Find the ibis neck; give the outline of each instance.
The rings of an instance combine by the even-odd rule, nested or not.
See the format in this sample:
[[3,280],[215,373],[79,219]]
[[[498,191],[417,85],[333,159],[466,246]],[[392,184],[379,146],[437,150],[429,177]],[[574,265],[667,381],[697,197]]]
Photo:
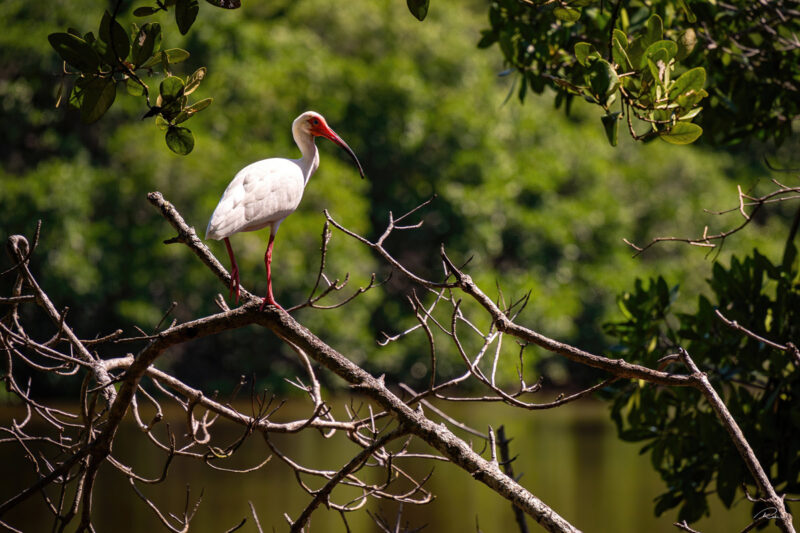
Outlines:
[[303,156],[298,161],[303,173],[304,183],[307,184],[311,176],[317,169],[319,165],[319,153],[314,141],[314,136],[300,132],[293,132],[295,141]]

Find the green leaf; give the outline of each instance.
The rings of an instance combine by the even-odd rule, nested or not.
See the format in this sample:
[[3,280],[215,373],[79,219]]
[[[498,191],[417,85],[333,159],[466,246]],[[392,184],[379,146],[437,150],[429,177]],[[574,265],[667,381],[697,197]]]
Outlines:
[[179,63],[184,61],[190,57],[190,53],[188,51],[178,48],[172,48],[164,51],[166,58],[168,63],[173,64]]
[[652,15],[647,21],[645,25],[644,33],[642,37],[644,46],[646,48],[651,44],[662,39],[663,35],[663,23],[661,18],[657,15]]
[[133,96],[141,96],[144,92],[144,88],[137,82],[131,78],[126,79],[126,89],[128,93]]
[[682,501],[681,497],[671,492],[668,492],[661,495],[656,498],[656,505],[653,513],[657,516],[659,516],[666,511],[675,507]]
[[427,15],[429,7],[430,0],[407,0],[407,5],[410,12],[420,21],[424,20]]
[[168,102],[176,99],[183,95],[185,85],[181,78],[174,76],[169,76],[162,81],[160,85],[159,91],[162,98],[165,102]]
[[675,58],[680,61],[686,58],[693,50],[697,41],[696,31],[690,27],[680,34],[677,41],[678,47],[678,52]]
[[108,45],[107,50],[107,57],[111,63],[117,60],[123,60],[127,58],[130,50],[130,43],[128,34],[119,22],[107,11],[105,11],[99,29],[99,38]]
[[113,79],[107,78],[94,78],[82,89],[81,118],[85,123],[92,123],[102,117],[112,104],[115,98],[116,92],[116,85]]
[[678,50],[678,44],[669,40],[660,40],[647,47],[640,63],[640,67],[646,66],[646,59],[650,58],[656,61],[663,58],[657,57],[662,49],[666,54],[664,60],[665,64],[670,60],[674,58]]
[[145,23],[134,38],[131,53],[131,61],[136,67],[140,67],[150,60],[154,52],[159,48],[161,37],[161,31],[160,24],[156,23]]
[[615,28],[613,32],[613,38],[618,39],[623,49],[627,50],[629,44],[627,36],[625,32],[619,29]]
[[138,68],[144,68],[149,69],[161,64],[162,62],[162,57],[164,56],[164,52],[157,52],[148,59],[143,62]]
[[563,21],[572,23],[577,22],[580,18],[581,14],[580,10],[567,7],[556,7],[553,11],[554,16],[559,19]]
[[678,4],[684,12],[687,18],[687,22],[694,24],[697,20],[695,15],[689,6],[686,0],[677,0]]
[[703,89],[695,92],[688,92],[680,95],[676,98],[676,102],[683,108],[687,109],[692,107],[698,103],[704,98],[708,96],[708,93]]
[[696,107],[691,110],[678,118],[678,120],[683,121],[691,120],[692,119],[696,116],[702,111],[702,107]]
[[614,62],[618,64],[623,71],[628,71],[633,69],[629,59],[625,48],[615,34],[612,40],[612,55]]
[[139,17],[144,17],[152,15],[158,12],[160,9],[155,7],[145,6],[137,8],[133,11],[133,15]]
[[579,42],[575,44],[574,50],[576,58],[581,65],[587,66],[587,60],[590,55],[594,51],[594,47],[590,44],[586,42]]
[[188,32],[195,20],[199,11],[199,4],[197,0],[177,0],[175,7],[175,16],[177,25],[181,34],[184,35]]
[[174,124],[178,124],[183,122],[198,112],[208,107],[213,102],[213,98],[208,98],[199,101],[192,105],[185,108],[177,115],[173,121]]
[[170,126],[167,131],[165,136],[166,142],[171,151],[179,155],[187,155],[193,150],[195,141],[192,132],[187,128],[175,126]]
[[612,65],[607,61],[603,59],[598,59],[591,65],[589,73],[589,80],[592,91],[598,98],[602,104],[605,104],[608,98],[619,86],[619,79]]
[[688,122],[678,122],[668,130],[660,132],[659,135],[661,139],[672,144],[682,145],[689,144],[695,141],[703,132],[702,128],[695,124]]
[[489,30],[481,30],[481,38],[477,45],[478,48],[482,49],[487,48],[493,44],[497,41],[497,35],[495,31]]
[[201,67],[192,74],[187,80],[183,94],[188,95],[195,91],[199,87],[200,83],[204,78],[208,70],[204,67]]
[[98,55],[89,43],[77,36],[67,33],[53,33],[48,36],[48,40],[53,48],[64,61],[72,67],[84,73],[92,73],[97,71],[100,63],[100,59]]
[[[660,82],[659,87],[667,82],[667,64],[668,66],[667,52],[663,49],[658,49],[652,56],[643,58],[649,68],[652,78]],[[653,102],[657,99],[656,88],[655,84],[651,89],[651,93],[654,98]]]
[[159,129],[163,131],[167,131],[170,126],[169,122],[159,114],[160,115],[156,115],[155,120],[156,125]]
[[601,117],[605,132],[611,146],[617,146],[618,138],[618,129],[620,112],[613,112],[605,115]]
[[227,9],[236,9],[242,6],[240,0],[205,0],[210,4],[216,7]]
[[83,90],[90,80],[89,78],[78,78],[72,88],[68,101],[69,105],[79,110],[83,102],[83,98],[84,94]]
[[630,62],[632,66],[637,69],[641,68],[643,60],[645,48],[646,48],[642,36],[638,37],[631,43],[626,51]]
[[698,92],[703,89],[706,78],[706,73],[704,67],[696,67],[684,73],[676,80],[670,89],[669,94],[670,99],[674,99],[683,94],[691,92]]

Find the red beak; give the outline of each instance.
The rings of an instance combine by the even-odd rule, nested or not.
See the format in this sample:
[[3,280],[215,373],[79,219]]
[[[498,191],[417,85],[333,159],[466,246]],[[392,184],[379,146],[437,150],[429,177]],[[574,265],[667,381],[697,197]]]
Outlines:
[[312,126],[311,131],[310,131],[312,135],[325,137],[341,147],[349,154],[357,166],[362,179],[365,177],[364,172],[355,154],[345,141],[340,137],[322,120],[318,125]]

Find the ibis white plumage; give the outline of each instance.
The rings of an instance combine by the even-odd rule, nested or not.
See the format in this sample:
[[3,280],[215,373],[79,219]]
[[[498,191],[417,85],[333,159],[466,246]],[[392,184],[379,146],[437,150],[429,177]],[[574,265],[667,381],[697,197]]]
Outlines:
[[314,139],[319,136],[329,139],[344,149],[355,162],[363,179],[364,172],[354,152],[327,124],[323,116],[313,111],[308,111],[295,118],[292,127],[292,135],[303,156],[298,159],[270,158],[253,163],[240,170],[227,187],[209,222],[206,233],[206,239],[224,240],[231,263],[231,296],[235,292],[237,305],[240,292],[239,271],[229,239],[234,233],[258,230],[270,226],[270,234],[264,261],[267,275],[267,294],[262,302],[261,309],[266,303],[279,307],[273,296],[272,286],[271,263],[274,239],[281,222],[297,209],[308,181],[319,166],[319,154]]

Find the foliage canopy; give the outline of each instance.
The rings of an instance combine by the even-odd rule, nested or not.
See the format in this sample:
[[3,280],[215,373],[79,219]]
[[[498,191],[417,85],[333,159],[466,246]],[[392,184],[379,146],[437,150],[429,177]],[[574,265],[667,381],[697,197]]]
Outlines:
[[518,98],[523,99],[528,89],[541,94],[547,86],[556,90],[555,103],[568,111],[576,95],[605,109],[602,122],[612,145],[616,143],[619,120],[624,117],[632,137],[644,140],[656,136],[679,145],[695,141],[704,131],[706,141],[716,144],[736,143],[749,138],[772,139],[780,144],[792,134],[792,123],[800,114],[800,46],[796,36],[800,31],[800,19],[795,1],[756,2],[737,0],[729,2],[673,0],[642,1],[564,0],[494,0],[489,8],[489,28],[484,30],[480,46],[487,47],[497,43],[508,65],[519,74]]

